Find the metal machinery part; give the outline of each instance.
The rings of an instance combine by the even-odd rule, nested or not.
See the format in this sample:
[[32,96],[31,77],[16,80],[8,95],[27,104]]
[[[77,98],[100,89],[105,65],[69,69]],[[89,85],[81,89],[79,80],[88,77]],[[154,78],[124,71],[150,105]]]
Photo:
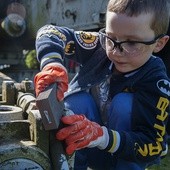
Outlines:
[[[46,131],[43,126],[40,113],[36,106],[34,92],[33,82],[29,80],[25,80],[20,83],[17,83],[11,80],[7,80],[2,82],[2,94],[0,104],[0,170],[22,170],[29,169],[48,170],[52,170],[69,169],[66,158],[61,154],[61,160],[57,161],[54,164],[51,160],[50,154],[50,147],[49,143],[51,142],[55,143],[55,139],[51,139],[50,136],[49,131]],[[61,148],[54,147],[52,152],[57,154],[60,153]],[[60,166],[62,161],[62,168]]]
[[[73,168],[74,158],[74,154],[72,157],[68,157],[65,153],[61,142],[55,140],[55,132],[59,125],[59,119],[57,125],[52,129],[46,129],[42,121],[42,117],[36,105],[36,99],[35,99],[33,83],[32,81],[27,79],[22,81],[21,83],[17,83],[10,79],[9,79],[2,82],[2,92],[0,104],[0,166],[0,170],[23,170],[27,169],[50,170],[68,170]],[[47,109],[51,109],[55,115],[56,109],[60,110],[61,114],[72,114],[68,111],[64,110],[63,106],[58,104],[57,108],[50,105],[51,100],[53,100],[55,95],[53,90],[51,91],[52,97],[48,97],[48,91],[43,93],[47,97],[41,96],[43,100],[48,103],[45,108]]]

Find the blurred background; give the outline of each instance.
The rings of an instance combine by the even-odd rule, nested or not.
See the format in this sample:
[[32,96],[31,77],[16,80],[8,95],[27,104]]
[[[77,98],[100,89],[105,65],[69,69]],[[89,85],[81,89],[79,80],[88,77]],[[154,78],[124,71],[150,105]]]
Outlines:
[[[105,20],[105,15],[106,5],[108,0],[97,0],[97,4],[95,0],[34,0],[0,0],[0,65],[0,71],[6,75],[17,81],[21,81],[25,78],[33,79],[35,73],[39,70],[39,66],[36,60],[35,45],[35,40],[36,34],[39,28],[46,24],[50,24],[63,26],[67,26],[76,30],[98,30],[104,26]],[[74,74],[76,72],[78,65],[74,62],[65,60],[65,64],[70,74]]]

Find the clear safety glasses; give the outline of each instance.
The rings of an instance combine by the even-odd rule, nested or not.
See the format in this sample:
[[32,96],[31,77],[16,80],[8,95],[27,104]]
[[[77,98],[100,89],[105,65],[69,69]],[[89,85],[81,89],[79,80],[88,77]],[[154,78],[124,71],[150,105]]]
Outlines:
[[144,45],[151,45],[155,43],[156,43],[156,41],[166,35],[162,34],[154,38],[153,40],[149,41],[124,41],[118,42],[114,40],[108,36],[106,35],[105,28],[99,31],[99,36],[100,42],[103,48],[104,49],[110,51],[114,51],[117,47],[120,51],[121,52],[125,52],[129,54],[135,53],[137,52],[141,52],[144,47]]

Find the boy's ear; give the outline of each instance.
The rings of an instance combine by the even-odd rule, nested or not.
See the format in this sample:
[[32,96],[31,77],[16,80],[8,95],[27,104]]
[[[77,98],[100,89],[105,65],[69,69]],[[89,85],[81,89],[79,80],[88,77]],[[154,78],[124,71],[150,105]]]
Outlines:
[[162,50],[168,41],[169,40],[169,36],[167,35],[163,36],[165,37],[160,38],[157,42],[153,52],[156,53]]

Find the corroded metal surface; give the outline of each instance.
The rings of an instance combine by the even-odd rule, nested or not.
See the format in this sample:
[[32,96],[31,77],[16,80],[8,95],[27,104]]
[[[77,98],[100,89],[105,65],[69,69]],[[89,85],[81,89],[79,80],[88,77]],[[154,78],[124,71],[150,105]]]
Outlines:
[[[36,106],[34,93],[29,92],[33,92],[32,87],[32,81],[24,81],[20,83],[17,83],[11,80],[2,82],[3,86],[2,87],[2,99],[0,107],[0,167],[1,170],[8,170],[10,169],[15,170],[27,168],[34,169],[42,169],[51,170],[51,161],[49,155],[49,132],[44,130],[42,123],[41,117],[39,111]],[[10,98],[14,99],[16,100],[10,100]]]
[[23,112],[22,108],[14,106],[8,105],[0,105],[0,121],[9,121],[18,120],[22,120],[23,118]]
[[[63,103],[57,103],[56,96],[56,87],[51,87],[42,93],[42,97],[40,94],[39,102],[43,102],[39,105],[39,109],[37,108],[36,101],[33,88],[33,82],[29,80],[25,80],[20,83],[17,83],[12,80],[2,81],[2,101],[0,101],[0,156],[0,169],[3,170],[10,170],[8,169],[16,170],[24,168],[44,170],[62,170],[69,170],[73,163],[74,159],[70,162],[64,150],[61,142],[56,140],[55,136],[57,128],[58,128],[61,116],[66,113],[64,110]],[[51,131],[51,125],[47,129],[42,119],[42,114],[39,112],[45,109],[54,116],[51,120],[55,120]],[[16,100],[10,100],[10,98],[14,99]],[[55,102],[55,108],[53,105]]]
[[22,141],[12,140],[14,141],[9,141],[6,143],[1,143],[0,152],[1,155],[0,160],[0,169],[3,170],[10,170],[29,169],[48,170],[51,170],[50,163],[50,161],[47,155],[40,149],[35,146],[34,143],[24,140],[26,141]]

